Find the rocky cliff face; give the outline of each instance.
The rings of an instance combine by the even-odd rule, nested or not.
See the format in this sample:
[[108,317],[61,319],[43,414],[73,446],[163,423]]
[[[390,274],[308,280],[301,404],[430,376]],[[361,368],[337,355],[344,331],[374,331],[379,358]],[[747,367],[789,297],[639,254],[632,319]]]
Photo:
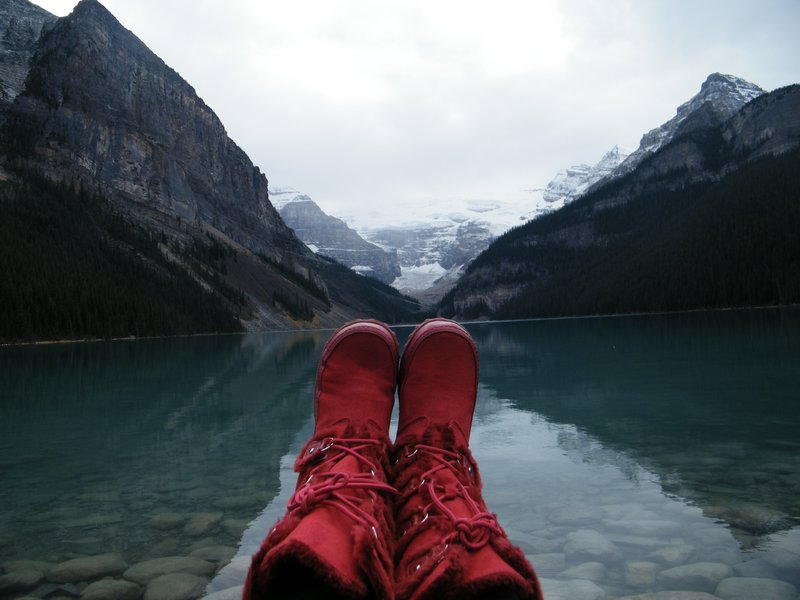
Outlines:
[[245,247],[284,263],[304,263],[310,254],[278,216],[268,199],[267,179],[226,133],[222,123],[189,84],[163,62],[95,0],[82,0],[70,15],[58,21],[42,38],[31,61],[25,92],[18,97],[8,116],[17,138],[13,140],[23,166],[43,172],[50,179],[94,188],[117,199],[121,207],[143,219],[159,221],[166,217],[213,228]]
[[29,70],[29,62],[43,29],[52,25],[57,19],[54,15],[24,0],[4,0],[0,5],[0,106],[12,102],[21,91]]
[[271,188],[271,199],[286,223],[312,251],[332,258],[361,274],[372,277],[390,285],[401,273],[396,250],[388,251],[365,240],[342,220],[327,214],[308,196],[286,188]]
[[[7,0],[0,7],[8,18],[0,22],[0,56],[9,67],[0,71],[0,83],[8,102],[0,102],[0,176],[19,188],[29,184],[59,190],[102,205],[90,209],[105,211],[143,234],[163,256],[150,259],[104,231],[93,232],[125,254],[132,269],[155,269],[164,259],[209,292],[249,329],[320,326],[329,327],[359,317],[407,320],[414,307],[393,290],[375,287],[352,272],[315,256],[284,222],[270,201],[266,177],[228,136],[220,120],[187,83],[110,14],[97,0],[82,0],[70,15],[57,20],[24,0]],[[350,288],[360,290],[358,295],[346,295]],[[30,259],[20,254],[21,263]]]
[[617,178],[631,172],[648,157],[652,155],[675,138],[698,129],[717,126],[735,114],[746,104],[764,93],[763,89],[738,77],[716,73],[710,75],[702,85],[699,93],[677,108],[675,117],[644,135],[638,148],[609,175]]

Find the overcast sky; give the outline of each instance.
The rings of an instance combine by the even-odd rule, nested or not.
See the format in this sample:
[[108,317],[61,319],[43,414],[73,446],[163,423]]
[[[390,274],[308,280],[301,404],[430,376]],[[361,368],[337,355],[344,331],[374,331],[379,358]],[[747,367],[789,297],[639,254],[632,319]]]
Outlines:
[[[800,0],[389,0],[100,0],[104,5],[169,65],[178,71],[220,117],[228,132],[275,185],[288,185],[309,194],[329,213],[340,215],[408,202],[507,197],[545,185],[559,169],[578,163],[595,163],[615,144],[636,148],[642,134],[674,116],[677,106],[696,94],[705,78],[714,71],[738,75],[768,90],[800,81]],[[77,0],[37,0],[37,4],[60,17],[70,12]]]

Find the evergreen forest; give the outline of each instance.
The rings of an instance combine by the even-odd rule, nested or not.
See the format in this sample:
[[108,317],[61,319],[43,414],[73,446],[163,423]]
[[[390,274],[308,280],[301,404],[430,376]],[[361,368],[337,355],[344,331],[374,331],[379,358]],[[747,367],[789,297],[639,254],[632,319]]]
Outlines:
[[[234,311],[245,301],[239,292],[221,285],[222,293],[213,293],[180,267],[166,258],[159,248],[157,236],[108,209],[103,199],[27,176],[24,183],[9,181],[0,182],[0,274],[0,342],[26,342],[39,340],[111,338],[242,331]],[[213,243],[201,240],[187,246],[183,257],[187,262],[205,261],[207,272],[219,280],[212,267],[219,262],[218,250]]]
[[[508,232],[473,263],[470,270],[501,263],[524,265],[518,271],[522,291],[492,314],[496,319],[690,310],[796,304],[800,301],[800,148],[776,157],[768,157],[740,168],[720,181],[642,194],[626,203],[602,210],[590,210],[598,195],[608,193],[607,189],[585,196],[564,209]],[[589,214],[599,243],[574,248],[560,243],[525,244],[524,239],[556,230],[580,211]],[[452,311],[452,294],[443,304]]]

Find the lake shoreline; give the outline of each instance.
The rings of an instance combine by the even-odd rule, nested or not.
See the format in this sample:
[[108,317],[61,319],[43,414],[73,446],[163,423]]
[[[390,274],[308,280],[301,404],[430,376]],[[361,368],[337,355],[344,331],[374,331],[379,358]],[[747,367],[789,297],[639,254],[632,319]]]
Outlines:
[[[771,310],[794,309],[800,308],[800,304],[779,304],[781,305],[736,306],[717,308],[702,308],[681,310],[650,312],[613,313],[586,315],[575,315],[552,317],[533,317],[521,319],[495,320],[473,320],[460,322],[468,325],[479,324],[574,320],[619,318],[666,315],[697,314],[715,312],[727,312],[757,310]],[[300,328],[298,329],[282,329],[249,331],[192,333],[171,335],[153,336],[132,336],[105,338],[85,338],[40,340],[24,342],[0,342],[0,348],[9,347],[42,346],[125,341],[138,341],[216,336],[229,336],[253,334],[280,333],[292,333],[308,331],[334,331],[334,328]],[[415,327],[417,323],[403,323],[399,324],[390,324],[391,328],[402,328]]]

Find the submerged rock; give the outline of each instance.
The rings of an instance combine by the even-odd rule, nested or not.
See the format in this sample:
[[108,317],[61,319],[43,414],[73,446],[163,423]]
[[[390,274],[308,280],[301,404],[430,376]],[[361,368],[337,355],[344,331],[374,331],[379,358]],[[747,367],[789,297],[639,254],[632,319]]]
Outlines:
[[223,513],[196,513],[190,517],[183,529],[184,534],[193,537],[200,537],[209,533],[215,529],[220,524],[223,519]]
[[208,580],[188,573],[172,573],[160,576],[149,583],[144,595],[144,600],[193,600],[202,596],[205,590]]
[[544,578],[540,580],[542,587],[543,594],[547,600],[605,600],[606,594],[604,590],[593,582],[584,580],[562,581]]
[[658,573],[657,580],[658,584],[665,588],[676,590],[690,590],[703,591],[711,593],[715,590],[720,581],[729,577],[734,573],[731,567],[723,563],[709,562],[701,562],[672,568]]
[[569,579],[576,579],[587,580],[595,582],[601,582],[605,580],[607,576],[607,569],[602,563],[596,562],[589,562],[570,568],[561,573],[561,577]]
[[695,547],[686,544],[682,545],[668,546],[652,552],[645,557],[648,559],[657,562],[669,567],[679,566],[686,563],[692,557],[695,552]]
[[214,563],[226,563],[230,561],[237,552],[236,548],[225,546],[217,545],[215,546],[209,546],[200,548],[195,550],[190,553],[191,557],[199,558]]
[[587,529],[569,533],[567,537],[567,542],[564,548],[564,552],[570,562],[576,562],[595,561],[607,564],[620,560],[621,554],[616,546],[596,531]]
[[537,573],[541,576],[547,577],[556,575],[563,571],[566,567],[566,562],[565,555],[561,553],[552,553],[548,554],[539,554],[525,556],[534,567]]
[[751,600],[757,598],[761,600],[795,600],[797,596],[797,589],[789,583],[770,579],[738,577],[733,577],[721,581],[716,589],[716,595],[725,600]]
[[124,571],[123,578],[145,586],[151,581],[163,575],[178,573],[187,573],[192,575],[210,577],[216,569],[213,564],[199,558],[191,557],[180,557],[176,556],[152,559],[137,564]]
[[203,600],[239,600],[242,598],[243,590],[243,585],[232,587],[204,596]]
[[775,548],[763,554],[762,557],[767,563],[776,569],[779,577],[787,579],[796,585],[800,585],[800,554],[791,551],[783,548]]
[[683,591],[661,591],[663,592],[648,593],[618,598],[617,600],[720,600],[717,596],[705,592]]
[[728,523],[733,527],[748,533],[760,536],[790,528],[792,523],[790,517],[784,513],[763,505],[743,502],[736,502],[726,505],[707,508],[706,512]]
[[173,529],[185,524],[187,520],[187,516],[177,513],[162,513],[154,516],[150,519],[149,524],[156,529],[165,530]]
[[104,579],[93,583],[86,587],[81,593],[81,600],[140,600],[142,593],[142,588],[138,585],[130,581],[109,579]]
[[651,587],[655,582],[659,567],[656,563],[644,561],[630,561],[625,564],[624,571],[624,578],[625,582],[629,587],[642,589]]
[[8,573],[15,571],[32,570],[39,571],[45,574],[45,575],[53,568],[54,564],[49,562],[34,560],[15,560],[6,562],[0,565],[5,572]]
[[73,559],[57,564],[47,575],[47,580],[59,583],[74,583],[99,579],[108,576],[120,575],[128,568],[128,564],[117,554],[103,554],[101,555]]
[[18,592],[30,590],[34,588],[44,579],[44,575],[41,571],[30,569],[12,571],[4,575],[0,576],[0,595],[13,592]]

